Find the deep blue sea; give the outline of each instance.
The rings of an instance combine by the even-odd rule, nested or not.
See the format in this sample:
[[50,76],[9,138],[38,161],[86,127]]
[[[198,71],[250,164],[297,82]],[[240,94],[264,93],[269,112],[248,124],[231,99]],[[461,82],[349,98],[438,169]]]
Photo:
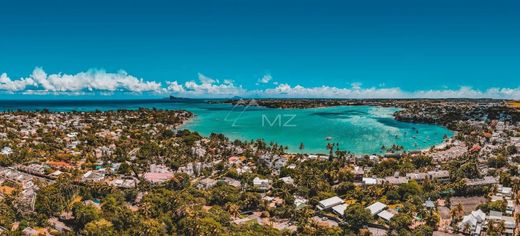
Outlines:
[[[211,133],[222,133],[231,138],[244,140],[263,139],[268,142],[275,142],[287,146],[290,152],[327,153],[327,143],[339,144],[339,148],[358,154],[370,154],[383,153],[381,145],[390,146],[394,144],[404,146],[406,150],[420,150],[442,143],[444,135],[451,137],[453,132],[442,126],[401,122],[394,119],[392,114],[399,109],[368,106],[343,106],[320,108],[298,109],[279,109],[250,106],[234,106],[230,104],[210,104],[204,100],[172,101],[165,99],[153,99],[151,100],[78,100],[0,101],[0,111],[19,110],[32,111],[46,109],[59,112],[74,111],[101,111],[125,109],[152,108],[172,110],[187,110],[192,112],[197,116],[182,127],[207,135]],[[303,142],[304,149],[299,148]]]

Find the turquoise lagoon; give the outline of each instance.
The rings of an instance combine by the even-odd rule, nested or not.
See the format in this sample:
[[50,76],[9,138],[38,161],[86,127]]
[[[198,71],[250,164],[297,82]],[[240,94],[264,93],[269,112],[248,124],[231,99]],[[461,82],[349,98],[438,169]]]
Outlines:
[[[382,153],[381,145],[390,146],[394,144],[402,146],[407,150],[421,150],[441,143],[445,135],[452,136],[452,132],[444,127],[435,125],[401,122],[394,119],[392,114],[399,109],[395,108],[364,106],[342,106],[321,108],[299,109],[278,109],[250,106],[235,106],[228,104],[211,104],[204,102],[173,102],[166,100],[127,100],[105,101],[61,101],[51,100],[47,101],[0,101],[0,110],[33,110],[48,109],[52,111],[85,111],[149,108],[166,109],[182,109],[190,111],[197,116],[182,127],[198,132],[203,135],[208,135],[212,133],[221,133],[232,139],[248,140],[263,139],[268,143],[275,142],[288,147],[289,152],[327,153],[327,143],[338,143],[341,150],[346,150],[358,154],[369,154]],[[304,150],[299,149],[300,143],[304,143]]]

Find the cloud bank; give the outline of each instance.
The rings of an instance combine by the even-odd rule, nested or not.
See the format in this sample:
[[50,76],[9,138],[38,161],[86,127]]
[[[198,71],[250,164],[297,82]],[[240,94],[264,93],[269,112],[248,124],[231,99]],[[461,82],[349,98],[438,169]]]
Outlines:
[[124,71],[120,71],[116,73],[108,73],[103,70],[90,70],[72,75],[68,74],[47,74],[42,68],[36,67],[29,77],[12,80],[4,72],[0,77],[0,90],[11,93],[20,92],[27,94],[61,94],[77,94],[93,92],[137,92],[137,93],[158,91],[162,89],[161,83],[153,81],[145,81],[128,74]]
[[[136,94],[149,94],[161,96],[171,95],[198,98],[223,98],[236,96],[247,97],[292,98],[485,98],[508,99],[520,99],[520,87],[514,88],[491,88],[484,90],[480,90],[465,86],[455,89],[404,91],[397,87],[375,87],[363,88],[360,83],[353,83],[349,88],[341,88],[329,86],[307,87],[285,83],[271,83],[269,88],[248,90],[230,80],[218,81],[199,72],[197,80],[191,80],[183,83],[176,80],[162,82],[149,81],[130,75],[124,71],[110,73],[103,70],[90,70],[71,75],[67,74],[47,74],[42,68],[36,67],[28,77],[16,79],[10,79],[6,73],[0,74],[0,93],[23,94],[47,94],[80,95],[99,94],[108,95],[120,92]],[[265,75],[256,82],[268,85],[273,79],[271,75]]]

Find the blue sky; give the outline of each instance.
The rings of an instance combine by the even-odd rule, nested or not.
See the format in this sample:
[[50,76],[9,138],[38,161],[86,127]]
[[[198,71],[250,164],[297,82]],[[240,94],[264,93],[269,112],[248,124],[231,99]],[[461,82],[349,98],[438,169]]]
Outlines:
[[[403,1],[308,1],[235,0],[181,1],[99,1],[30,1],[0,1],[0,73],[5,73],[0,80],[1,94],[16,94],[18,98],[32,94],[53,95],[125,94],[121,96],[161,96],[168,94],[192,96],[221,97],[234,95],[247,96],[321,96],[370,97],[375,94],[382,97],[433,96],[442,97],[459,96],[476,97],[483,96],[520,98],[520,1],[471,1],[455,0],[423,1],[419,0]],[[44,77],[34,78],[33,71],[46,72]],[[262,84],[262,78],[273,78]],[[110,85],[102,84],[105,79]]]

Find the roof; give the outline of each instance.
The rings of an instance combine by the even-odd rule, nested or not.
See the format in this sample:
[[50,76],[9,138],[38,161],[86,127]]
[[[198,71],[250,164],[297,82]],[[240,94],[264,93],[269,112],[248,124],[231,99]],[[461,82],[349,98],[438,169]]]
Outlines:
[[393,219],[394,215],[394,214],[386,210],[381,211],[379,214],[376,214],[383,219],[387,221],[390,221],[392,217]]
[[255,177],[253,180],[253,184],[256,185],[268,184],[269,183],[268,179],[260,179],[259,177]]
[[409,180],[405,177],[401,177],[387,176],[389,177],[385,177],[385,181],[386,181],[390,184],[395,184],[395,185],[407,183],[408,181]]
[[332,208],[334,212],[342,216],[344,215],[344,212],[349,205],[345,203],[339,205],[337,205],[333,207]]
[[510,187],[502,187],[500,190],[501,193],[506,194],[511,194],[512,190],[512,188]]
[[486,216],[486,214],[480,209],[476,211],[472,211],[471,215],[473,215],[478,221],[482,221],[485,220]]
[[377,179],[373,178],[362,178],[363,183],[366,185],[373,185],[377,184]]
[[152,182],[153,183],[163,182],[173,177],[173,173],[168,173],[170,172],[164,173],[151,173],[149,172],[144,174],[144,178],[148,181]]
[[374,215],[375,215],[384,210],[384,209],[388,206],[380,202],[376,202],[371,205],[367,207],[365,208],[369,210],[370,210],[371,214]]
[[325,199],[319,202],[319,206],[321,207],[321,210],[330,208],[331,207],[344,203],[343,199],[342,199],[337,196],[332,197],[327,199]]
[[424,206],[427,208],[434,208],[435,206],[434,202],[432,201],[430,200],[432,199],[428,199],[425,203]]

